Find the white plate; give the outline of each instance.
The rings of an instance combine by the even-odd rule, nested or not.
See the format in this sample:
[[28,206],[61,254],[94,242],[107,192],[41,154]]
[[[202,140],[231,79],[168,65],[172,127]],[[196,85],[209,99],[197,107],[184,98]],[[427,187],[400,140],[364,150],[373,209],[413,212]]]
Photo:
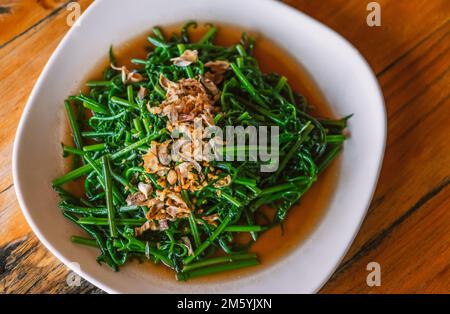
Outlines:
[[[330,277],[352,242],[364,217],[376,185],[384,151],[386,132],[386,118],[382,94],[374,74],[364,59],[353,46],[336,33],[313,19],[276,1],[262,0],[197,0],[193,1],[173,0],[156,1],[140,0],[97,0],[88,9],[67,34],[46,65],[31,94],[20,121],[14,145],[13,162],[14,183],[18,199],[26,219],[38,237],[52,253],[86,279],[107,292],[168,293],[180,292],[265,293],[309,293],[317,291]],[[172,24],[192,19],[230,23],[261,32],[287,50],[306,68],[337,115],[355,114],[349,125],[351,137],[345,144],[341,159],[337,187],[325,215],[315,230],[292,254],[271,266],[250,276],[223,283],[202,284],[191,282],[185,283],[163,280],[134,264],[114,273],[106,266],[101,267],[96,262],[97,250],[71,244],[69,237],[79,232],[78,228],[62,216],[57,206],[57,197],[50,185],[51,180],[65,172],[60,149],[61,137],[66,126],[63,105],[64,99],[80,87],[87,74],[105,54],[112,43],[116,46],[156,25]]]

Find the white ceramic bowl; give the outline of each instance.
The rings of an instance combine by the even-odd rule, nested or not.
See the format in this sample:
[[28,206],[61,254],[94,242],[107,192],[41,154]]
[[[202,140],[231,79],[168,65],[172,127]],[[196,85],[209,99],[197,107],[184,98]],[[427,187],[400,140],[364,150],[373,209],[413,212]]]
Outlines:
[[[52,253],[90,282],[108,292],[169,293],[179,292],[266,293],[309,293],[317,291],[330,277],[352,242],[364,217],[376,185],[384,151],[386,132],[386,118],[382,94],[374,74],[364,59],[353,46],[336,33],[313,19],[276,1],[266,0],[197,0],[193,1],[173,0],[156,1],[140,0],[97,0],[86,11],[64,38],[48,62],[33,90],[23,113],[15,140],[13,158],[13,174],[16,193],[26,219],[38,237]],[[118,45],[156,25],[173,24],[191,19],[214,21],[234,24],[260,32],[287,50],[304,66],[325,96],[336,115],[355,113],[348,126],[352,137],[345,143],[341,159],[337,187],[325,215],[311,234],[293,253],[267,268],[250,276],[223,283],[201,284],[164,281],[135,264],[123,268],[115,274],[106,266],[100,267],[95,259],[98,254],[96,250],[72,244],[69,240],[70,235],[79,233],[79,228],[64,218],[57,207],[57,198],[50,185],[51,180],[65,172],[60,149],[63,131],[66,126],[62,101],[79,88],[87,74],[105,54],[111,44]]]

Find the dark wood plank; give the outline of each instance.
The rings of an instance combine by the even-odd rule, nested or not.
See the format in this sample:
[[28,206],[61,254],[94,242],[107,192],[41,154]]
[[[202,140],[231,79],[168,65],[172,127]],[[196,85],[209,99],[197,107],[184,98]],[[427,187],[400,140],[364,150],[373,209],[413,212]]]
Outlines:
[[304,0],[285,0],[284,2],[317,19],[337,31],[355,45],[368,60],[377,74],[382,71],[404,54],[410,51],[421,41],[449,20],[450,12],[450,2],[445,0],[436,0],[432,1],[422,0],[399,1],[395,0],[377,0],[381,7],[381,27],[368,27],[366,20],[368,12],[366,8],[370,1],[362,0],[340,0],[326,1]]
[[[367,217],[343,264],[333,278],[340,283],[339,277],[346,274],[361,271],[360,259],[366,260],[366,255],[371,251],[383,246],[386,240],[383,235],[392,231],[407,219],[412,212],[422,208],[416,208],[421,199],[435,196],[434,191],[447,184],[450,177],[449,161],[449,149],[446,138],[449,130],[445,122],[450,118],[449,105],[449,95],[450,77],[448,72],[450,65],[449,24],[446,23],[393,66],[390,70],[380,76],[380,81],[385,95],[389,119],[389,134],[385,158],[377,190]],[[411,280],[408,288],[412,291],[416,282]],[[441,241],[448,241],[449,235],[443,235]],[[327,285],[323,291],[329,292],[333,289]],[[403,239],[399,237],[395,243],[402,244]],[[404,258],[410,263],[415,263],[414,259]],[[449,196],[449,190],[445,189],[442,193]],[[396,267],[384,264],[384,268]],[[431,216],[440,214],[436,210]],[[386,290],[392,286],[384,286]],[[443,256],[449,260],[449,256]],[[336,286],[330,282],[329,285]]]
[[33,234],[28,234],[0,248],[0,293],[95,293],[105,293],[83,279],[78,280],[75,274],[53,257],[51,253],[45,249]]
[[0,33],[0,48],[6,45],[37,26],[44,21],[65,8],[65,5],[70,1],[66,0],[46,0],[28,1],[4,0],[0,4],[0,29],[2,30]]
[[[425,196],[398,221],[393,227],[380,233],[378,242],[377,239],[364,249],[361,255],[351,263],[350,267],[341,272],[330,280],[322,290],[323,293],[446,293],[450,290],[450,267],[449,263],[450,231],[450,200],[448,196],[450,192],[449,179]],[[378,262],[381,267],[381,287],[369,287],[366,283],[367,274],[366,267],[369,262]]]
[[447,108],[441,113],[448,118],[450,113],[448,109],[449,91],[446,87],[450,85],[449,66],[450,54],[448,36],[448,29],[444,28],[437,32],[383,76],[379,79],[385,94],[389,122],[388,127],[388,138],[385,157],[378,186],[366,220],[347,257],[351,256],[367,241],[386,228],[396,220],[424,195],[450,176],[450,169],[445,166],[449,161],[448,146],[443,136],[449,131],[445,124],[438,124],[428,118],[431,114],[442,107]]

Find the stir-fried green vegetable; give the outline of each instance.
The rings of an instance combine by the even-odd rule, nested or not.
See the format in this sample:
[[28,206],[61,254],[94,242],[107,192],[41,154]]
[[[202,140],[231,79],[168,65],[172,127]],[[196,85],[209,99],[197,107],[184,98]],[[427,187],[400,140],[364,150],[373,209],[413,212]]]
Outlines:
[[[256,254],[251,253],[251,243],[257,240],[258,234],[282,223],[291,207],[302,197],[339,152],[345,139],[343,132],[348,118],[337,120],[318,120],[311,116],[305,99],[291,88],[286,78],[276,73],[261,73],[258,62],[252,55],[255,40],[243,34],[240,42],[229,47],[215,45],[213,40],[218,28],[212,26],[198,42],[191,42],[188,29],[196,23],[189,23],[178,33],[166,39],[157,27],[148,38],[153,47],[146,60],[132,59],[138,70],[131,72],[121,69],[110,51],[112,67],[105,68],[102,81],[88,81],[89,92],[69,97],[65,104],[72,131],[75,147],[63,145],[64,155],[74,155],[74,169],[54,180],[52,184],[61,197],[60,207],[66,217],[81,227],[90,237],[72,236],[72,242],[100,248],[98,261],[107,263],[114,271],[133,257],[148,259],[174,269],[180,281],[217,272],[251,266],[259,263]],[[166,125],[167,117],[149,112],[149,108],[158,106],[166,99],[166,92],[160,81],[161,75],[174,83],[186,78],[203,79],[208,70],[205,64],[219,59],[230,64],[217,86],[220,94],[216,104],[221,109],[214,117],[214,123],[221,128],[228,126],[279,126],[279,164],[276,172],[260,172],[261,161],[211,161],[208,166],[201,169],[203,176],[208,177],[210,169],[219,169],[218,179],[231,178],[231,184],[217,187],[212,180],[197,190],[183,189],[180,194],[190,210],[189,216],[170,220],[167,227],[138,233],[134,229],[148,222],[148,208],[144,205],[128,204],[127,199],[140,190],[139,184],[146,182],[153,198],[165,188],[155,173],[150,173],[143,165],[143,156],[149,151],[152,141],[162,143],[172,137]],[[80,198],[63,189],[62,184],[84,177],[85,195]],[[175,65],[172,60],[187,51],[197,51],[197,60],[186,66]],[[251,233],[252,242],[247,245],[236,244],[235,235],[242,232]],[[264,204],[276,209],[274,217],[267,217],[260,209]],[[203,217],[216,215],[215,223],[210,223]]]

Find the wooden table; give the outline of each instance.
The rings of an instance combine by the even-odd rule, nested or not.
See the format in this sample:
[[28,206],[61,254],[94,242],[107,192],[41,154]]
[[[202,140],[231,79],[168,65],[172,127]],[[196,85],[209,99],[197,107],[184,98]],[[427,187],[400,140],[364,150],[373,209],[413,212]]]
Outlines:
[[[331,279],[322,289],[323,293],[450,293],[450,121],[449,76],[450,56],[450,0],[380,0],[382,27],[369,27],[366,22],[368,0],[286,0],[285,2],[314,17],[342,34],[360,50],[377,74],[385,96],[389,125],[386,154],[378,186],[367,216],[358,235],[345,258]],[[11,171],[12,146],[17,125],[25,103],[34,84],[49,57],[68,29],[66,0],[0,0],[0,126],[0,293],[102,293],[99,289],[84,281],[80,287],[69,286],[66,282],[69,271],[34,236],[21,213],[15,195]],[[381,265],[381,287],[370,287],[366,284],[367,264],[374,261]],[[83,11],[92,0],[79,0]]]

